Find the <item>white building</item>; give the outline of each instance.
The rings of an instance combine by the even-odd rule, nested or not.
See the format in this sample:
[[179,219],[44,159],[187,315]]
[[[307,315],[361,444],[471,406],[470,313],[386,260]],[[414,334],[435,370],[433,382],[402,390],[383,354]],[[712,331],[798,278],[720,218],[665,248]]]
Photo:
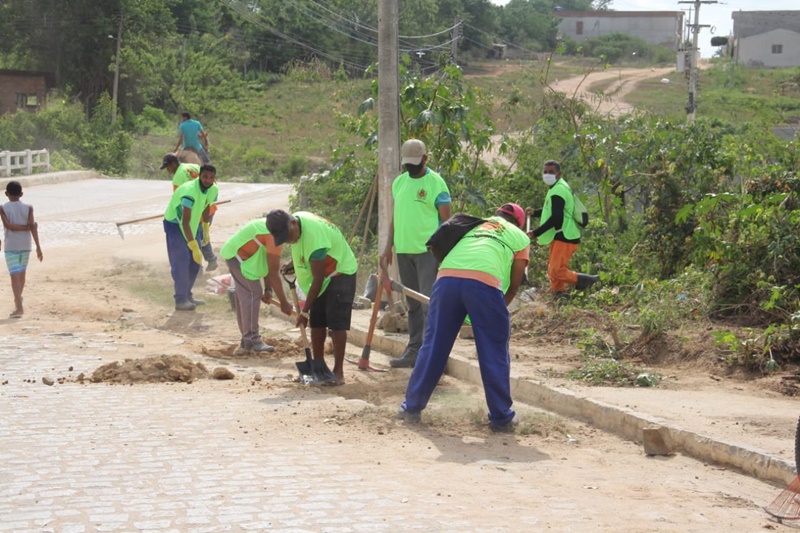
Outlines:
[[675,50],[679,49],[683,28],[684,12],[646,11],[555,11],[554,15],[561,18],[558,28],[561,36],[580,41],[616,33],[628,34],[638,37],[651,44],[667,46]]
[[800,11],[738,11],[732,13],[733,25],[733,46],[734,60],[737,64],[756,67],[792,67],[800,65]]

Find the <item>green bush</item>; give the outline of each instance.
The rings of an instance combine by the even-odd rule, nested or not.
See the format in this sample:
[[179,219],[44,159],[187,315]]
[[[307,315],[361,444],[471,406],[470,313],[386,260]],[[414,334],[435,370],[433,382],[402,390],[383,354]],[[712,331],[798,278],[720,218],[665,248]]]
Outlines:
[[126,171],[128,156],[132,143],[132,136],[121,129],[120,123],[111,126],[111,99],[106,93],[100,99],[88,118],[79,103],[71,104],[53,97],[45,109],[36,113],[19,112],[15,114],[0,116],[0,145],[9,150],[17,150],[46,148],[54,153],[53,159],[60,165],[72,166],[76,160],[84,167],[111,174],[122,175]]
[[586,40],[581,47],[584,55],[595,57],[604,57],[608,63],[630,62],[665,63],[674,61],[674,51],[666,47],[650,44],[640,38],[626,34],[616,33]]

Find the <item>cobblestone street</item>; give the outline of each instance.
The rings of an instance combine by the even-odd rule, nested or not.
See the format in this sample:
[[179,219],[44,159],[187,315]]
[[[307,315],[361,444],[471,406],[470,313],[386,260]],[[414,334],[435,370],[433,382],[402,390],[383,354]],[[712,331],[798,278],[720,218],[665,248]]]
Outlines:
[[[551,528],[560,531],[709,531],[721,522],[755,527],[764,520],[757,508],[729,492],[764,498],[770,488],[750,478],[718,471],[678,456],[667,462],[642,458],[635,446],[605,436],[594,443],[563,449],[563,444],[530,437],[479,434],[454,437],[423,427],[409,429],[391,419],[390,410],[301,387],[265,367],[238,369],[237,381],[125,386],[74,382],[78,372],[89,374],[102,361],[97,355],[65,355],[79,345],[102,352],[106,346],[103,334],[0,337],[0,395],[0,531],[80,532],[101,531],[213,532],[218,531],[527,531]],[[626,528],[605,511],[621,492],[638,495],[647,505],[629,508],[629,517],[645,527]],[[621,454],[657,470],[662,477],[621,472],[615,465]],[[41,376],[67,377],[62,384],[43,385]],[[718,492],[700,488],[695,469],[707,484],[718,485]],[[264,376],[263,384],[246,378],[257,370]],[[705,512],[691,510],[697,498]],[[595,467],[585,471],[586,460]]]

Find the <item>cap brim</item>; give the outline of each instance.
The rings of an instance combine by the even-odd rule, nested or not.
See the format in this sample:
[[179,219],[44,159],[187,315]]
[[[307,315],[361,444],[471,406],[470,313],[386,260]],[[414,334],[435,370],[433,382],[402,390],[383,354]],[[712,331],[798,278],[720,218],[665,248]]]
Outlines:
[[424,157],[425,156],[419,156],[417,157],[403,157],[401,161],[402,166],[403,165],[408,164],[415,165],[419,165],[422,161]]
[[160,169],[165,169],[168,165],[168,163],[162,163],[162,166],[161,164]]
[[288,229],[284,229],[284,230],[278,233],[272,233],[275,245],[279,246],[287,242],[288,238]]

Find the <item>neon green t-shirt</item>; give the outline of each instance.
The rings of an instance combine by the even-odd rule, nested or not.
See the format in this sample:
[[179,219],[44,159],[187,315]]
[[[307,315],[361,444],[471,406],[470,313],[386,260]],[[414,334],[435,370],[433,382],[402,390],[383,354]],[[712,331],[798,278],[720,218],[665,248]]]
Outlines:
[[394,223],[394,245],[396,253],[418,254],[427,252],[425,244],[440,224],[438,207],[450,203],[449,190],[441,175],[428,168],[426,174],[419,178],[413,178],[406,172],[397,177],[392,184],[392,193],[394,201],[393,219]]
[[267,229],[265,218],[257,218],[244,225],[231,237],[225,242],[220,251],[220,255],[227,260],[238,257],[242,274],[246,278],[252,280],[259,280],[267,276],[269,272],[267,255],[280,255],[281,247],[275,246],[274,239]]
[[331,275],[335,273],[348,274],[356,273],[358,264],[356,258],[342,233],[338,227],[323,217],[307,212],[297,212],[292,215],[300,221],[301,234],[297,242],[291,245],[293,262],[298,284],[304,292],[308,293],[313,280],[310,261],[319,257],[319,250],[325,250],[325,280],[319,294],[321,295],[328,286]]
[[199,177],[200,169],[200,165],[185,163],[181,163],[176,170],[172,178],[173,190],[187,182]]
[[[574,197],[570,187],[561,177],[549,190],[546,196],[540,219],[542,221],[546,221],[550,218],[552,211],[552,196],[557,195],[564,199],[565,203],[561,230],[565,238],[572,240],[580,238],[580,231],[573,217],[574,207]],[[548,245],[553,241],[557,232],[555,228],[550,228],[542,234],[538,236],[537,241],[540,246]]]
[[515,254],[527,248],[530,244],[530,239],[526,233],[501,217],[492,216],[483,224],[478,226],[466,234],[447,255],[441,265],[440,270],[450,269],[461,270],[472,270],[486,273],[500,280],[502,292],[506,291],[510,284],[511,267]]
[[183,213],[183,207],[188,207],[191,211],[191,216],[189,224],[192,232],[192,236],[196,235],[202,216],[203,211],[210,205],[217,201],[218,193],[218,186],[214,184],[204,192],[202,193],[200,180],[196,179],[183,184],[175,190],[165,212],[165,220],[181,224]]

